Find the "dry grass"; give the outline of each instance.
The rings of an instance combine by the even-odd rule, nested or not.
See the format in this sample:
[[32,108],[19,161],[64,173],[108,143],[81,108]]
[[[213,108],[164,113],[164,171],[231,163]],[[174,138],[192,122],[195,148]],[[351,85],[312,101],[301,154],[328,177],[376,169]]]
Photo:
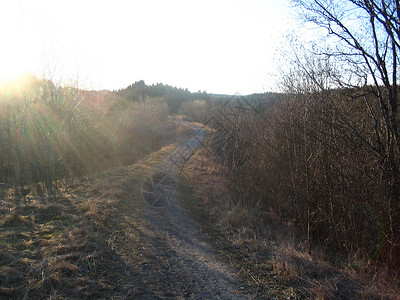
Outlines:
[[[67,189],[59,189],[52,195],[42,195],[32,192],[26,197],[26,201],[19,200],[11,190],[3,191],[0,204],[0,299],[67,299],[100,298],[127,299],[139,294],[144,285],[140,273],[135,252],[141,243],[140,227],[141,217],[140,212],[144,204],[140,196],[140,188],[143,181],[177,145],[183,137],[175,138],[175,143],[169,145],[130,166],[117,168],[90,176],[86,178],[75,179],[73,184]],[[171,137],[177,135],[171,132]]]
[[[108,289],[101,282],[104,275],[99,277],[99,273],[108,273],[107,258],[118,264],[103,237],[99,232],[105,229],[106,222],[104,216],[109,214],[109,201],[102,201],[95,204],[91,198],[78,197],[75,192],[60,190],[55,198],[50,202],[44,197],[32,195],[28,202],[15,206],[7,213],[2,214],[1,218],[2,226],[0,232],[1,266],[1,283],[0,298],[80,298],[93,297],[100,291],[104,292]],[[14,199],[4,199],[8,206],[13,205]],[[86,205],[87,209],[86,213],[81,213],[80,207]],[[99,207],[107,208],[100,212]],[[87,193],[90,194],[90,189],[86,189]],[[115,274],[109,275],[111,279]]]
[[258,289],[260,297],[270,297],[298,299],[310,298],[315,299],[398,299],[400,289],[396,284],[388,282],[378,276],[368,275],[366,269],[339,268],[331,265],[325,261],[322,252],[317,249],[309,250],[305,238],[290,224],[285,223],[272,211],[261,211],[238,204],[233,193],[229,190],[224,168],[207,155],[207,151],[199,150],[186,165],[182,175],[187,186],[193,188],[193,201],[186,203],[190,208],[195,210],[200,217],[209,219],[199,221],[208,232],[218,228],[222,234],[217,238],[221,248],[242,261],[236,266],[246,280]]

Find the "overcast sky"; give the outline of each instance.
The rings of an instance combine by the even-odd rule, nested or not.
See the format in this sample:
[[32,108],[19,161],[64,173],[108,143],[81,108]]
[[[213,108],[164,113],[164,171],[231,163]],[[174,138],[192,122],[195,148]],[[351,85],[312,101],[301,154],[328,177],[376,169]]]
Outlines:
[[20,0],[0,0],[0,28],[2,40],[0,50],[0,79],[7,79],[24,71],[41,75],[44,69],[47,75],[67,83],[77,80],[82,87],[97,89],[118,89],[142,79],[149,84],[160,82],[194,91],[205,90],[212,93],[245,94],[274,90],[279,48],[284,42],[284,37],[293,24],[288,0],[203,0],[199,1],[183,0],[158,0],[128,1],[118,0],[100,1],[50,0],[46,1]]

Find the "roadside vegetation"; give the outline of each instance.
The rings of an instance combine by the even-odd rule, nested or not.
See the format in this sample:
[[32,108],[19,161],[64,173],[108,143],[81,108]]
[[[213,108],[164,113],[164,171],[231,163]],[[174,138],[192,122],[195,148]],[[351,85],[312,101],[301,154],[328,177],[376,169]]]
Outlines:
[[172,139],[169,134],[171,125],[167,120],[170,109],[165,95],[160,94],[155,97],[135,91],[124,97],[120,92],[78,90],[72,87],[61,87],[48,80],[40,80],[32,76],[24,76],[13,82],[2,84],[0,91],[0,188],[4,193],[15,194],[16,198],[23,198],[32,192],[49,192],[61,185],[67,186],[70,180],[75,177],[116,166],[130,164],[147,154],[160,148],[166,141]]
[[231,265],[238,270],[238,274],[256,293],[256,298],[265,299],[275,298],[280,299],[397,299],[399,292],[397,283],[385,276],[384,272],[375,273],[366,267],[358,268],[347,264],[348,260],[338,264],[332,263],[323,248],[316,246],[310,252],[307,247],[307,237],[306,233],[289,222],[272,209],[265,210],[249,205],[238,200],[238,196],[230,183],[229,172],[223,165],[215,160],[208,150],[203,149],[194,155],[184,167],[182,174],[185,196],[183,200],[184,205],[191,211],[216,249],[227,256]]
[[[272,217],[289,228],[285,239],[305,255],[315,255],[339,268],[369,279],[372,286],[377,285],[377,291],[393,291],[388,294],[360,294],[354,291],[346,297],[395,297],[398,293],[398,282],[400,274],[400,198],[399,194],[400,166],[398,94],[399,38],[398,7],[393,2],[361,1],[293,1],[305,21],[326,30],[330,33],[321,44],[314,44],[310,47],[299,42],[293,42],[287,56],[291,61],[290,68],[282,74],[282,95],[266,94],[263,99],[236,96],[229,99],[203,100],[184,103],[183,112],[195,120],[205,122],[211,129],[207,148],[215,161],[223,165],[227,187],[233,194],[229,201],[233,207],[220,215],[222,219],[235,215],[232,226],[238,232],[243,220],[250,220],[250,236],[263,240],[271,232],[267,225]],[[292,266],[285,260],[282,272],[291,272]],[[245,217],[246,211],[253,212]],[[358,23],[351,22],[357,18]]]

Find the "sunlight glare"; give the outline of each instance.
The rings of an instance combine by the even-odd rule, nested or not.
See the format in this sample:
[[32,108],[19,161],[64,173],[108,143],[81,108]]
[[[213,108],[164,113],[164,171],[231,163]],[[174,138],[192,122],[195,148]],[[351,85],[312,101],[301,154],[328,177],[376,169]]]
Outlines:
[[33,71],[28,68],[27,63],[31,58],[32,44],[28,42],[24,33],[23,24],[20,13],[17,6],[11,4],[13,3],[7,1],[1,5],[5,5],[0,13],[0,25],[2,29],[1,33],[2,33],[1,37],[2,47],[0,47],[0,81],[9,81],[14,79],[21,75]]
[[0,60],[0,66],[1,64],[0,73],[0,81],[12,81],[29,71],[24,68],[24,64],[18,61],[18,57],[7,57],[6,60],[3,56]]

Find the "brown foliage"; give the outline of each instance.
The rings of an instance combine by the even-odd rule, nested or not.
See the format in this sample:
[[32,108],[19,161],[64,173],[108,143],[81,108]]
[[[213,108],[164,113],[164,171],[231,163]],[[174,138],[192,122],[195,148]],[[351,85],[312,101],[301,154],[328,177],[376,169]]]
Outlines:
[[[374,149],[380,147],[368,109],[365,105],[365,96],[372,100],[373,95],[367,88],[361,89],[337,89],[308,93],[286,94],[278,103],[265,103],[254,112],[237,108],[235,101],[222,107],[214,116],[218,121],[209,137],[209,147],[214,150],[214,157],[227,168],[230,188],[235,191],[240,203],[266,211],[271,208],[284,220],[306,233],[308,249],[323,246],[326,254],[331,260],[340,264],[349,262],[352,267],[387,265],[394,274],[398,274],[398,266],[394,258],[398,253],[396,244],[392,239],[392,232],[399,232],[399,223],[392,218],[400,212],[400,207],[391,206],[392,197],[389,178],[385,174],[385,163]],[[378,128],[381,135],[386,134],[383,126]]]

